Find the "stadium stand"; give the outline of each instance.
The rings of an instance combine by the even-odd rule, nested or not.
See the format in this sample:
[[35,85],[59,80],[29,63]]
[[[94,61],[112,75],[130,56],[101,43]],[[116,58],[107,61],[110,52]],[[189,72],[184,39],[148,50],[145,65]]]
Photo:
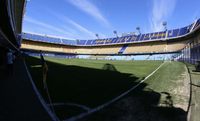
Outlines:
[[[22,21],[24,13],[24,8],[26,4],[26,0],[0,0],[0,16],[1,20],[0,25],[0,66],[1,74],[5,76],[6,53],[10,50],[17,52],[20,56],[17,57],[14,64],[14,76],[10,78],[1,76],[1,90],[0,95],[2,99],[0,101],[0,120],[7,120],[12,121],[16,120],[35,121],[47,121],[52,120],[57,121],[57,118],[50,109],[39,93],[33,81],[23,58],[21,51],[19,51],[19,46],[21,45],[21,49],[24,49],[27,54],[38,56],[38,52],[40,50],[50,53],[45,53],[45,56],[75,58],[106,59],[116,59],[120,58],[126,60],[163,60],[176,54],[176,60],[183,61],[195,64],[200,61],[200,35],[196,34],[197,29],[199,34],[200,19],[189,25],[181,28],[158,32],[149,33],[145,33],[137,35],[127,35],[122,37],[88,40],[69,40],[65,38],[55,37],[46,35],[42,35],[27,33],[22,33]],[[36,53],[32,53],[31,50],[37,51]],[[129,56],[117,56],[120,54]],[[112,57],[106,55],[114,55]],[[22,45],[21,43],[22,38],[23,40]],[[191,36],[187,35],[194,34]],[[131,55],[138,54],[135,56]]]
[[[194,33],[194,31],[196,31],[200,24],[200,18],[193,23],[187,26],[178,29],[174,29],[165,31],[150,33],[135,35],[129,35],[121,37],[113,38],[98,39],[90,40],[70,40],[63,38],[54,37],[45,35],[32,34],[28,33],[23,33],[22,36],[23,40],[21,48],[24,49],[40,50],[50,52],[70,53],[73,54],[94,54],[92,55],[99,54],[131,54],[152,53],[158,53],[177,52],[182,50],[185,46],[187,42],[187,35],[190,34]],[[178,40],[176,39],[179,38]]]
[[128,46],[128,44],[125,44],[125,46],[124,44],[118,53],[120,54],[124,54],[123,53],[126,49]]
[[70,53],[74,53],[73,49],[70,47],[65,47],[60,45],[52,44],[41,42],[37,43],[39,42],[29,41],[23,41],[22,45],[21,43],[21,48],[35,50],[49,51],[52,52],[61,52]]
[[26,49],[36,50],[40,50],[50,52],[60,52],[67,53],[84,54],[117,54],[119,51],[121,47],[121,45],[116,46],[112,46],[100,47],[102,46],[94,47],[82,47],[70,46],[62,45],[52,44],[41,42],[30,41],[24,40],[21,46],[21,48]]
[[200,53],[199,55],[200,51],[200,36],[199,34],[195,36],[190,39],[190,40],[185,46],[182,50],[180,54],[178,56],[177,54],[176,60],[187,62],[193,64],[198,64],[200,60]]
[[186,45],[186,44],[185,40],[184,42],[177,42],[167,43],[167,47],[166,48],[167,50],[166,51],[170,52],[179,51],[183,49]]
[[93,48],[93,50],[92,54],[117,54],[119,51],[121,47],[122,46],[117,45],[119,46],[111,46],[99,47],[95,48],[97,47]]
[[148,53],[160,53],[175,52],[179,51],[185,47],[186,41],[167,42],[167,41],[148,42],[144,43],[137,43],[121,45],[100,46],[89,46],[91,47],[85,46],[86,47],[80,46],[74,46],[54,44],[46,43],[42,42],[30,41],[24,40],[21,46],[22,50],[23,49],[40,50],[50,52],[73,53],[71,54],[129,54]]
[[135,53],[156,53],[163,52],[165,51],[166,43],[167,42],[163,42],[161,43],[140,43],[129,45],[129,46],[125,51],[124,53],[126,54]]
[[75,41],[62,38],[48,36],[46,35],[40,35],[36,34],[24,33],[22,34],[22,38],[24,39],[41,42],[51,43],[65,45],[84,46],[93,46],[108,45],[121,44],[138,42],[157,41],[170,39],[174,38],[183,37],[192,32],[199,26],[200,20],[199,18],[198,20],[191,24],[182,28],[170,30],[158,32],[150,33],[135,35],[130,35],[121,37],[113,38],[98,39],[92,40],[77,40]]

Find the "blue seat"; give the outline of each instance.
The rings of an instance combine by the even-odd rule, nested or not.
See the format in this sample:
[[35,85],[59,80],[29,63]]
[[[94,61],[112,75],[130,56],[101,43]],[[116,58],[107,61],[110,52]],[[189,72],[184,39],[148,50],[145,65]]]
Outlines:
[[173,30],[169,30],[168,32],[168,36],[167,34],[168,38],[173,38],[178,36],[179,30],[180,29],[175,29]]
[[189,31],[188,26],[185,27],[180,29],[178,36],[181,36],[187,34]]
[[87,45],[91,45],[91,42],[94,40],[87,40],[86,46]]
[[156,36],[160,33],[158,32],[154,32],[156,33],[151,33],[150,36],[151,40],[157,39],[158,36]]
[[145,36],[145,34],[142,34],[140,37],[139,41],[143,41]]
[[150,40],[150,34],[148,32],[146,35],[145,33],[144,40]]

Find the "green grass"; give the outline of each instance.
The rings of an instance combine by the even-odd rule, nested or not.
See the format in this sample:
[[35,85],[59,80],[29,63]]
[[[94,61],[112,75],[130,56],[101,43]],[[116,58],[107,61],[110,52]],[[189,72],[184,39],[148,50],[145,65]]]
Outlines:
[[[52,98],[53,102],[60,102],[73,103],[85,105],[91,108],[98,106],[116,97],[129,89],[138,83],[142,79],[148,75],[160,65],[163,61],[114,61],[94,60],[72,59],[47,58],[46,58],[47,63],[49,69],[47,79],[47,84],[49,88],[49,91]],[[38,88],[42,95],[46,98],[46,93],[43,88],[42,77],[42,69],[40,64],[40,60],[37,58],[29,57],[25,59],[27,63],[32,76]]]
[[[131,88],[138,81],[142,79],[148,75],[159,66],[163,62],[159,61],[115,61],[93,60],[69,59],[47,58],[46,59],[49,69],[47,79],[47,83],[52,96],[55,102],[71,102],[86,105],[90,107],[95,107],[113,98],[127,90]],[[42,88],[43,88],[42,81],[42,70],[40,64],[40,60],[36,58],[27,58],[27,62],[30,66],[31,73],[35,81],[41,92],[45,93]],[[112,71],[109,70],[110,66],[115,69]]]
[[[157,91],[160,91],[164,89],[165,90],[170,91],[176,86],[177,86],[176,80],[181,79],[179,76],[183,73],[183,70],[185,70],[184,65],[184,64],[179,62],[175,62],[169,63],[171,62],[166,62],[161,69],[158,70],[160,71],[158,71],[145,82],[149,84],[150,84],[149,87]],[[160,86],[157,86],[157,84],[159,81]]]
[[[74,59],[65,59],[53,58],[45,57],[49,68],[47,82],[49,89],[50,94],[53,102],[57,102],[74,103],[84,105],[90,108],[94,108],[116,97],[129,89],[135,85],[156,69],[163,61],[116,61],[96,60]],[[177,62],[166,62],[154,75],[144,82],[143,87],[145,92],[149,89],[154,90],[154,92],[158,92],[158,95],[160,95],[164,92],[170,94],[172,101],[177,102],[179,99],[177,95],[172,93],[174,89],[182,85],[183,82],[180,81],[182,78],[181,74],[185,72],[184,68],[184,64]],[[46,98],[46,94],[43,88],[42,79],[42,69],[40,65],[40,61],[38,58],[28,57],[27,56],[26,61],[34,81],[35,81],[36,85],[43,96]],[[80,109],[78,111],[76,107],[63,106],[56,109],[57,115],[63,119],[80,113],[85,111]],[[161,96],[160,97],[160,101],[166,100]]]
[[163,66],[135,90],[131,92],[120,100],[110,106],[87,117],[86,116],[84,121],[117,121],[115,120],[122,121],[131,121],[129,120],[138,121],[187,121],[187,108],[188,104],[189,94],[188,96],[189,89],[186,87],[189,87],[187,78],[188,74],[184,64],[179,62],[165,62]]
[[76,59],[68,59],[50,58],[45,58],[49,61],[62,64],[65,65],[74,65],[88,68],[99,69],[103,69],[103,66],[108,63],[114,65],[117,71],[121,72],[122,73],[128,73],[133,74],[138,77],[145,77],[150,73],[163,62],[161,61],[116,61],[98,60],[94,60]]
[[160,71],[158,71],[145,82],[146,83],[149,85],[146,88],[154,89],[153,90],[160,93],[161,95],[160,103],[163,103],[166,99],[166,94],[170,96],[170,100],[172,101],[173,105],[184,103],[188,103],[188,101],[189,97],[183,97],[186,95],[181,94],[180,90],[181,91],[184,90],[188,93],[189,92],[188,88],[186,88],[184,84],[186,82],[184,81],[188,81],[187,84],[189,83],[189,80],[185,80],[183,79],[187,76],[185,74],[187,70],[186,69],[184,64],[179,62],[166,62],[163,66],[163,67],[158,70]]

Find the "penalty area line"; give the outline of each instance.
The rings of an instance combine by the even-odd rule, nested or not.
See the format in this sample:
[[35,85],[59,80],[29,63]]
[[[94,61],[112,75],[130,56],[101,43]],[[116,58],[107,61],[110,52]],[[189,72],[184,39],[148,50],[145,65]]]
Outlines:
[[150,77],[162,67],[166,62],[163,63],[156,69],[146,77],[144,78],[146,79],[141,80],[138,84],[134,86],[130,89],[123,93],[111,100],[99,106],[97,106],[97,107],[90,110],[87,111],[89,112],[82,113],[76,116],[63,120],[64,121],[75,121],[80,119],[91,114],[100,110],[111,104],[115,102],[129,93],[135,89]]

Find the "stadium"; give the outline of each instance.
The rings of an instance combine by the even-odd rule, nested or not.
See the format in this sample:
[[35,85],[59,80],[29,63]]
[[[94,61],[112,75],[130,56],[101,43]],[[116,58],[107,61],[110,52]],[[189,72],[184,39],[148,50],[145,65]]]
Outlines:
[[[163,29],[158,31],[142,32],[141,27],[136,27],[136,32],[127,32],[120,35],[118,31],[114,30],[112,36],[101,37],[103,34],[94,34],[87,29],[68,18],[63,18],[76,27],[80,29],[80,40],[76,38],[70,39],[58,34],[48,34],[40,32],[34,26],[39,24],[42,32],[46,26],[46,33],[50,29],[67,35],[67,33],[60,28],[56,28],[59,24],[55,27],[29,17],[30,13],[28,9],[32,8],[31,4],[43,4],[37,1],[15,0],[0,0],[0,74],[1,85],[0,90],[0,120],[3,121],[198,121],[200,118],[199,114],[200,108],[200,19],[195,19],[190,23],[174,28],[167,28],[167,22],[162,22]],[[108,23],[102,16],[92,0],[84,0],[83,4],[80,0],[66,0],[69,5],[68,8],[72,6],[80,7],[86,5],[86,8],[80,8],[80,10],[98,18],[98,16],[105,26]],[[43,10],[57,17],[50,19],[60,18],[59,13],[55,14],[56,8],[52,11],[44,6],[37,8],[41,15],[46,19],[48,15],[41,14]],[[86,38],[82,40],[81,33],[88,33]],[[80,20],[83,13],[78,15]],[[51,4],[57,5],[54,0]],[[93,28],[101,29],[94,25]],[[90,10],[93,9],[96,16]],[[70,34],[76,33],[72,30]],[[90,23],[88,18],[86,23]],[[34,31],[26,31],[30,29]],[[91,33],[95,36],[91,37]],[[34,25],[27,24],[28,22]]]

